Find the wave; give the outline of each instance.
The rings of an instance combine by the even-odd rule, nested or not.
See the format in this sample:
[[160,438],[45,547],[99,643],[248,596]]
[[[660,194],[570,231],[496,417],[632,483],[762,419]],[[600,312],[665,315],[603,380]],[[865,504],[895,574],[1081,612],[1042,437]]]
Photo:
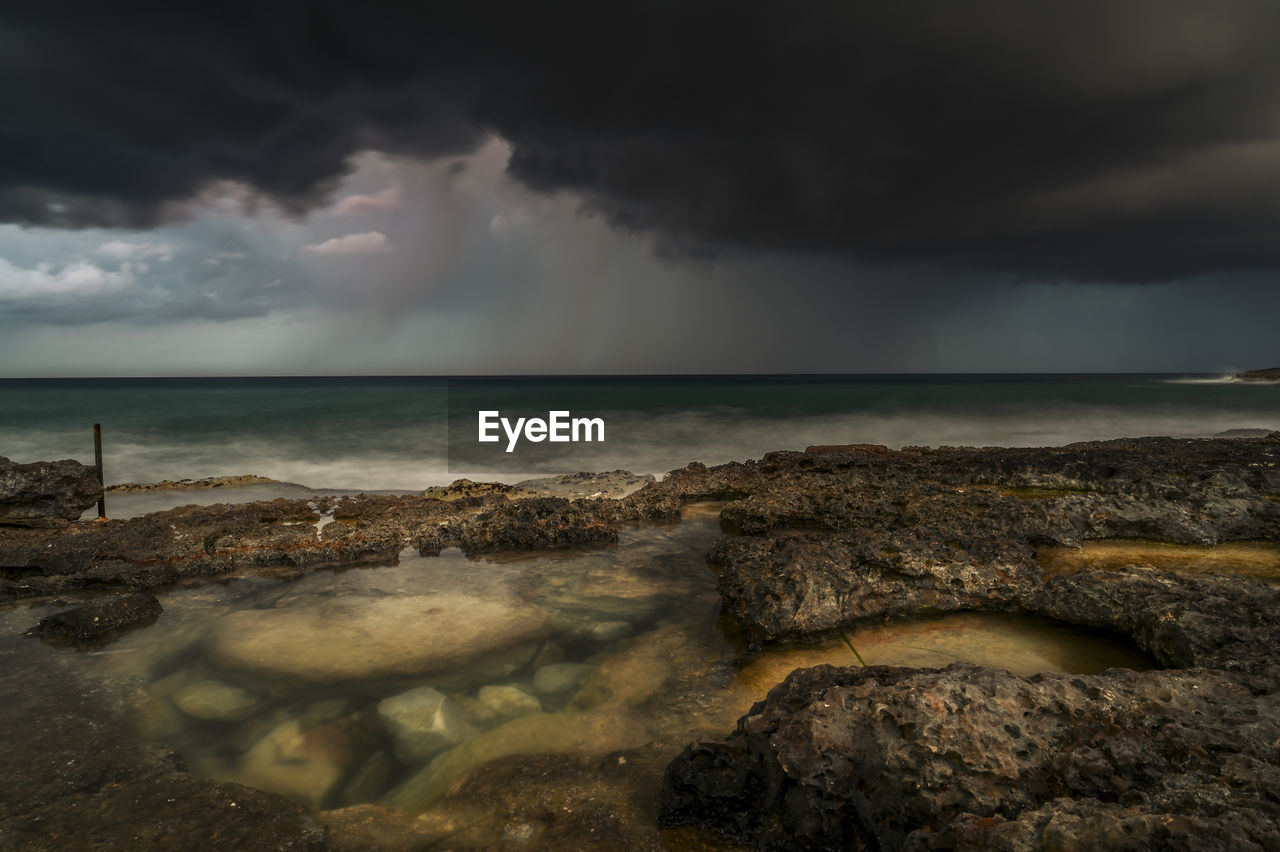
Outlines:
[[[1280,430],[1280,413],[1262,414],[1253,411],[1058,407],[1016,411],[857,413],[767,418],[724,412],[694,412],[632,417],[622,439],[596,445],[579,444],[556,472],[623,469],[659,475],[694,461],[712,464],[756,458],[774,450],[801,450],[810,445],[862,443],[890,446],[1056,446],[1076,442],[1142,436],[1209,437],[1232,429]],[[548,472],[544,469],[499,471],[450,466],[446,446],[404,447],[390,437],[391,429],[364,431],[359,438],[307,441],[239,437],[232,441],[204,440],[184,435],[146,441],[118,440],[105,444],[105,467],[108,483],[254,474],[318,489],[417,490],[462,478],[511,481]],[[70,436],[0,434],[0,444],[16,462],[66,457]],[[88,464],[93,459],[90,449],[70,455]]]
[[1165,384],[1198,385],[1246,384],[1236,379],[1231,373],[1226,375],[1209,377],[1201,376],[1193,376],[1170,378],[1161,380]]
[[889,446],[1045,446],[1137,436],[1208,437],[1233,429],[1280,430],[1280,399],[1246,390],[1228,377],[1187,376],[1170,378],[1120,377],[1019,378],[1017,382],[954,380],[789,384],[784,381],[683,383],[675,389],[619,384],[608,389],[627,403],[605,411],[610,440],[602,444],[575,444],[556,469],[497,471],[450,460],[442,399],[423,398],[418,387],[351,386],[292,389],[291,406],[270,407],[271,393],[228,395],[223,389],[139,390],[125,401],[106,396],[82,405],[82,390],[0,398],[0,453],[17,461],[72,458],[88,463],[93,459],[92,433],[85,410],[104,420],[104,468],[108,484],[254,474],[323,490],[417,490],[462,478],[512,481],[542,474],[623,469],[660,476],[694,461],[712,464],[757,458],[774,450],[802,450],[809,445],[865,443]]

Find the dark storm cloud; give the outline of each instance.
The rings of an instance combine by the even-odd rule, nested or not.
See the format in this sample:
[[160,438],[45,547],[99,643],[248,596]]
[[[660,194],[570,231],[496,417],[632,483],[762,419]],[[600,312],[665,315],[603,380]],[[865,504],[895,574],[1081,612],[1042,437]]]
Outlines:
[[511,173],[538,191],[572,190],[619,228],[651,232],[673,253],[733,248],[830,252],[871,261],[965,263],[1011,270],[1026,277],[1156,280],[1218,270],[1280,267],[1280,7],[1267,2],[875,3],[646,3],[418,5],[227,3],[197,18],[173,3],[164,11],[129,10],[128,4],[42,4],[30,12],[0,11],[0,218],[65,226],[156,223],[213,180],[239,180],[296,213],[320,203],[340,179],[353,152],[369,148],[429,158],[465,153],[494,131],[512,143]]

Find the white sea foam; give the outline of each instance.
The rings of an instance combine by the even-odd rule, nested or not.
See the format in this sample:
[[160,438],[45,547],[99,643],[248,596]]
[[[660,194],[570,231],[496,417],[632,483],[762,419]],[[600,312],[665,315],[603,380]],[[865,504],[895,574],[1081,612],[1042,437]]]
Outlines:
[[[1280,399],[1254,392],[1224,378],[1089,377],[1069,381],[897,383],[801,386],[794,397],[785,383],[720,387],[719,400],[741,396],[743,407],[693,402],[677,407],[659,391],[653,411],[640,408],[609,413],[609,441],[575,444],[560,473],[622,469],[659,475],[693,461],[712,464],[757,458],[772,450],[801,450],[810,445],[864,443],[900,448],[905,445],[1042,446],[1137,436],[1207,437],[1232,429],[1280,430]],[[272,413],[242,401],[234,410],[219,397],[216,428],[191,428],[190,421],[202,422],[203,408],[181,423],[157,424],[154,417],[117,415],[103,426],[106,482],[145,482],[254,474],[319,490],[417,490],[459,479],[513,481],[550,472],[543,470],[497,472],[449,462],[440,405],[386,412],[389,391],[365,405],[330,411],[329,400],[346,400],[353,391],[325,395],[304,417],[288,411]],[[70,429],[63,420],[28,417],[21,423],[0,416],[0,453],[17,461],[74,458],[89,464],[93,456],[91,424]],[[179,502],[207,502],[191,493]]]
[[[1280,415],[1269,416],[1247,411],[1063,407],[1020,412],[865,412],[785,418],[760,418],[727,413],[689,412],[657,416],[635,415],[623,442],[577,446],[564,471],[625,469],[659,475],[693,461],[713,464],[757,458],[773,450],[802,450],[809,445],[863,443],[899,448],[908,445],[941,446],[1053,446],[1076,442],[1139,436],[1208,437],[1230,429],[1280,430]],[[311,446],[263,440],[202,443],[191,441],[167,444],[116,441],[106,444],[107,482],[149,482],[251,473],[320,490],[418,490],[460,479],[517,481],[540,472],[502,472],[450,468],[442,447],[430,455],[390,455],[373,435],[369,442],[349,442],[339,454],[332,446]],[[73,457],[90,464],[92,453],[69,453],[57,436],[0,436],[14,461]]]
[[1171,384],[1202,385],[1237,384],[1246,384],[1237,379],[1232,375],[1227,375],[1207,377],[1203,376],[1193,376],[1162,379],[1163,383]]

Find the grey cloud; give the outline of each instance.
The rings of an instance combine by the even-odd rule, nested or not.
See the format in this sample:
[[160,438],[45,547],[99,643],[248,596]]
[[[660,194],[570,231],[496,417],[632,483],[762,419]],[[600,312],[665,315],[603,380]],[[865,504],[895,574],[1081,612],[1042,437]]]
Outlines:
[[619,229],[652,234],[668,256],[702,256],[725,250],[831,253],[871,262],[926,262],[1001,269],[1023,278],[1146,281],[1280,265],[1280,208],[1273,179],[1280,173],[1280,7],[1264,2],[1056,2],[728,4],[638,1],[614,3],[461,5],[223,3],[201,13],[142,4],[52,3],[0,12],[9,50],[1,52],[0,217],[27,224],[141,226],[163,222],[211,181],[236,180],[298,215],[326,202],[360,150],[373,149],[428,159],[466,154],[495,132],[513,145],[510,173],[539,192],[572,191]]

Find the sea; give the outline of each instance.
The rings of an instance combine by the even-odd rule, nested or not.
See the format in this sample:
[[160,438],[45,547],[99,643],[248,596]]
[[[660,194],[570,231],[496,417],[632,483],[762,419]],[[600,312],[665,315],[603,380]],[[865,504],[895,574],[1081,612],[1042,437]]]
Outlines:
[[0,455],[21,462],[70,458],[93,463],[93,424],[100,423],[107,485],[252,474],[323,490],[415,491],[461,478],[517,481],[522,471],[467,463],[450,445],[449,413],[477,393],[488,399],[512,398],[527,408],[565,409],[602,418],[608,427],[605,441],[575,445],[554,462],[565,473],[622,469],[659,476],[694,461],[710,464],[758,458],[773,450],[801,450],[810,445],[861,443],[891,446],[1045,446],[1135,436],[1203,437],[1280,430],[1280,385],[1243,383],[1212,375],[1091,374],[634,376],[441,378],[437,377],[278,377],[38,379],[0,379]]

